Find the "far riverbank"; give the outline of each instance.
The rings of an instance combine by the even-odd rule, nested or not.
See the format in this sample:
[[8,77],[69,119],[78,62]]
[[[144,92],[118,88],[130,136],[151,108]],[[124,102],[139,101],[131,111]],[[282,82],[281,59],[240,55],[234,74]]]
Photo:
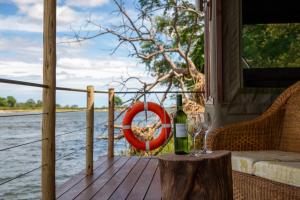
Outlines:
[[[27,112],[42,112],[42,108],[0,108],[0,113],[10,113]],[[56,108],[56,112],[85,112],[86,109],[84,108]],[[94,112],[107,112],[108,110],[108,108],[95,108]],[[120,111],[124,109],[125,108],[115,108],[116,111]]]

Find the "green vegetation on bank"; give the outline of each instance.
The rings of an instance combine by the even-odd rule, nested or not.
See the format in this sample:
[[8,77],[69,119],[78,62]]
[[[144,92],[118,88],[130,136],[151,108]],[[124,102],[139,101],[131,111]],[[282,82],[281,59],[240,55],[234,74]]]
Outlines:
[[[19,102],[12,96],[7,96],[6,98],[4,97],[0,97],[0,110],[7,111],[38,111],[42,110],[43,102],[40,100],[35,101],[35,100],[30,98],[24,102]],[[59,104],[56,104],[56,106],[57,110],[62,111],[80,111],[80,110],[84,111],[86,109],[81,107],[77,105],[67,105],[63,106]],[[121,98],[117,96],[115,96],[115,109],[118,110],[125,108],[122,106],[123,102]],[[95,108],[95,111],[107,111],[108,107],[104,106],[100,108]]]
[[[19,102],[12,96],[7,96],[6,98],[4,97],[0,97],[0,109],[3,110],[39,110],[42,108],[43,102],[40,100],[34,101],[36,100],[32,99],[31,98],[24,102]],[[78,105],[71,105],[61,106],[60,104],[56,104],[56,107],[59,109],[80,109]]]

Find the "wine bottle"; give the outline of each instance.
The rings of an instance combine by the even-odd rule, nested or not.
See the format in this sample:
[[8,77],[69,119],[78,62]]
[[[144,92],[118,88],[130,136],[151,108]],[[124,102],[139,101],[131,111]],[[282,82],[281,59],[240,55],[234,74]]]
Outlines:
[[177,109],[176,113],[174,117],[173,125],[174,137],[174,146],[175,154],[188,154],[189,152],[188,143],[187,124],[187,116],[184,112],[182,108],[182,96],[183,95],[179,94],[177,96]]

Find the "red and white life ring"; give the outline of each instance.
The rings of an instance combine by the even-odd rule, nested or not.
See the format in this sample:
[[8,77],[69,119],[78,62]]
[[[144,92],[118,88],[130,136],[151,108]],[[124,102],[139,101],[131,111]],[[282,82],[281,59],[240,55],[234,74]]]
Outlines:
[[[146,151],[152,150],[157,148],[164,144],[168,139],[170,135],[171,131],[171,121],[169,116],[167,112],[159,105],[155,103],[151,102],[144,103],[140,102],[136,103],[132,106],[132,107],[128,109],[123,120],[122,127],[123,132],[126,139],[131,145],[138,149],[140,149]],[[132,121],[135,116],[140,112],[144,111],[148,110],[153,112],[157,114],[161,120],[162,128],[160,133],[159,136],[154,139],[150,141],[142,141],[137,138],[134,134],[131,128]]]

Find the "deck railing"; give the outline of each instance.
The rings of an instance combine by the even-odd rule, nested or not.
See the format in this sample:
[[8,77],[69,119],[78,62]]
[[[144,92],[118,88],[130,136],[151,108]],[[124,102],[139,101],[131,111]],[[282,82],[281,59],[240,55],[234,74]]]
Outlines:
[[[86,150],[86,176],[93,175],[94,130],[94,112],[95,108],[94,103],[94,97],[95,93],[108,95],[108,143],[107,156],[110,158],[114,157],[114,142],[115,112],[114,99],[116,94],[129,94],[146,93],[143,91],[116,91],[112,88],[107,91],[95,91],[93,86],[87,86],[87,89],[81,89],[61,87],[55,87],[55,91],[64,91],[86,93],[87,97],[86,114],[86,127],[76,130],[66,132],[56,135],[55,130],[55,118],[56,113],[60,113],[55,110],[51,114],[48,110],[49,105],[48,105],[43,102],[43,112],[39,113],[35,113],[12,115],[1,115],[0,118],[5,117],[27,116],[36,115],[42,115],[43,120],[42,135],[42,139],[37,140],[1,149],[0,152],[38,142],[42,142],[42,158],[41,165],[36,168],[5,181],[0,184],[1,185],[22,177],[35,171],[41,169],[46,174],[53,177],[54,181],[49,181],[49,177],[42,176],[42,183],[47,183],[44,186],[44,190],[42,185],[42,199],[49,194],[44,192],[45,191],[51,191],[55,186],[55,163],[60,160],[74,154],[74,152],[67,154],[55,159],[55,149],[56,151],[55,139],[58,137],[75,133],[81,131],[86,130],[86,144],[84,147]],[[24,86],[45,88],[49,89],[48,85],[34,83],[0,78],[0,83],[12,84]],[[200,92],[180,91],[169,91],[168,93],[198,93]],[[49,158],[49,142],[51,141],[55,144],[51,145],[53,151]],[[149,91],[148,93],[165,93],[165,91]],[[52,136],[47,128],[50,123],[53,134]],[[51,101],[51,104],[55,104],[55,99]],[[66,111],[70,113],[75,111]],[[49,115],[53,115],[54,117],[49,117]],[[54,155],[54,158],[50,157]]]
[[[74,154],[74,152],[64,155],[58,158],[55,158],[55,141],[56,137],[70,134],[84,130],[86,130],[86,143],[85,147],[86,151],[86,175],[92,175],[93,173],[94,128],[94,93],[105,94],[109,94],[110,102],[110,109],[114,109],[114,104],[111,102],[114,98],[113,89],[106,91],[95,91],[93,86],[87,86],[87,89],[80,89],[61,87],[55,87],[53,96],[55,97],[56,91],[65,91],[86,93],[87,97],[86,114],[86,127],[81,129],[70,131],[57,135],[55,133],[56,108],[54,106],[54,112],[50,105],[56,105],[55,98],[51,97],[50,103],[46,101],[47,99],[48,91],[44,91],[43,104],[43,112],[39,113],[35,113],[11,115],[1,115],[0,118],[24,116],[41,115],[43,123],[42,128],[42,139],[32,141],[1,149],[0,151],[6,151],[15,148],[35,143],[42,142],[42,160],[40,166],[0,183],[2,185],[29,174],[37,170],[42,169],[42,199],[50,199],[55,198],[55,190],[54,191],[54,195],[49,193],[55,188],[55,162]],[[0,78],[0,83],[13,84],[23,86],[35,87],[49,89],[50,85],[14,80]],[[110,144],[108,152],[111,152],[110,156],[113,156],[113,136],[109,141]],[[113,112],[115,111],[111,111],[109,119],[114,119]],[[114,120],[110,120],[111,127],[114,127]]]

